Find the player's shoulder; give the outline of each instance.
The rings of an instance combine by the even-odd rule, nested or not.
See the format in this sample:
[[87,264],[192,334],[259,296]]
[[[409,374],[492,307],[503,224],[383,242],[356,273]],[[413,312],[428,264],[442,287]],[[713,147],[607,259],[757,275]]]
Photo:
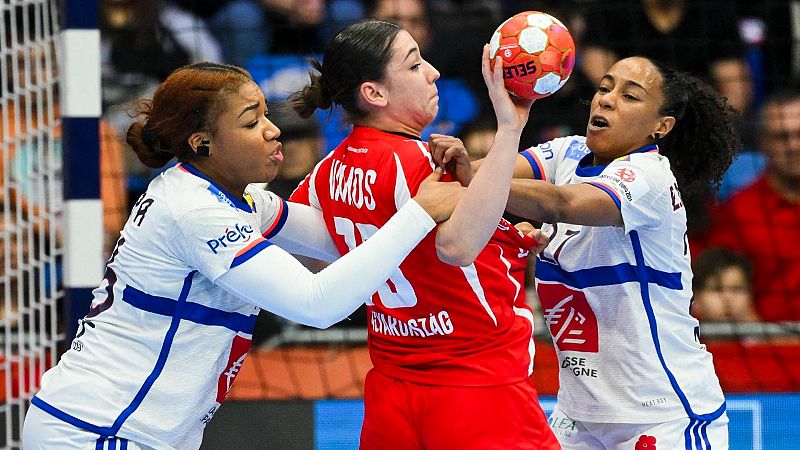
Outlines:
[[570,135],[572,136],[559,137],[530,148],[536,149],[545,156],[555,157],[559,160],[567,159],[579,161],[587,154],[591,152],[586,143],[586,137],[577,135]]
[[148,193],[157,198],[166,205],[171,215],[178,217],[185,216],[193,211],[215,209],[228,210],[240,210],[251,211],[253,207],[244,199],[237,199],[223,190],[215,183],[189,164],[180,164],[165,171],[154,180],[148,188]]
[[669,159],[656,151],[643,151],[629,154],[614,160],[609,166],[610,169],[619,171],[626,168],[640,174],[653,184],[663,184],[672,185],[675,181],[675,177],[671,170]]

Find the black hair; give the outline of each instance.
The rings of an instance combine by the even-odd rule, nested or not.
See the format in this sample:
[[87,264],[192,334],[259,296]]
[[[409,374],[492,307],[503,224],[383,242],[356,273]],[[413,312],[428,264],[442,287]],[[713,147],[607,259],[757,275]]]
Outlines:
[[721,179],[740,149],[741,143],[736,127],[738,113],[713,87],[696,77],[670,68],[661,63],[648,58],[651,63],[658,69],[662,77],[662,89],[664,100],[658,114],[674,116],[676,120],[674,127],[665,137],[656,139],[662,155],[668,158],[682,193],[686,196],[703,195],[710,186],[714,191],[718,190]]
[[325,48],[322,62],[311,60],[312,65],[316,71],[311,73],[311,82],[300,91],[290,95],[290,102],[301,117],[308,117],[317,109],[328,109],[333,104],[341,105],[351,121],[364,117],[367,113],[359,106],[358,99],[360,85],[367,81],[380,81],[384,79],[387,65],[391,58],[392,45],[401,28],[393,24],[375,19],[368,19],[356,23],[338,32]]
[[731,268],[738,268],[742,270],[748,283],[752,283],[752,265],[749,259],[744,255],[736,252],[727,248],[717,247],[713,247],[705,250],[697,257],[693,265],[693,285],[695,290],[703,289],[708,286],[709,281],[720,275],[725,270]]

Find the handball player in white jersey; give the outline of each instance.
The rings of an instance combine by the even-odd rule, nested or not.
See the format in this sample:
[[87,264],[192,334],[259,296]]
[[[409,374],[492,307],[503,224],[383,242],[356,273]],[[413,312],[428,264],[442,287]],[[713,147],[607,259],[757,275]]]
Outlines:
[[[701,192],[719,181],[739,147],[732,108],[711,87],[696,79],[639,56],[618,61],[603,77],[592,100],[586,136],[566,136],[523,151],[518,160],[512,185],[508,211],[540,222],[552,240],[536,261],[536,287],[560,362],[558,403],[548,422],[564,449],[727,449],[728,437],[725,401],[709,353],[698,337],[698,321],[690,315],[692,273],[686,231],[686,211],[683,198]],[[457,149],[433,155],[436,160],[451,156],[464,166],[468,164]]]
[[199,449],[203,430],[223,402],[247,353],[259,307],[306,325],[326,327],[344,318],[366,300],[437,223],[449,217],[463,189],[458,183],[438,183],[439,171],[427,179],[419,191],[370,240],[319,273],[312,274],[285,250],[331,261],[339,256],[319,213],[306,206],[287,203],[271,193],[248,184],[273,180],[282,159],[279,129],[269,121],[265,97],[247,72],[237,67],[211,63],[199,63],[175,70],[161,85],[151,101],[142,102],[143,121],[130,126],[126,139],[142,162],[150,167],[162,167],[174,157],[180,162],[157,177],[137,201],[108,262],[106,273],[70,347],[56,366],[45,373],[23,426],[24,449]]

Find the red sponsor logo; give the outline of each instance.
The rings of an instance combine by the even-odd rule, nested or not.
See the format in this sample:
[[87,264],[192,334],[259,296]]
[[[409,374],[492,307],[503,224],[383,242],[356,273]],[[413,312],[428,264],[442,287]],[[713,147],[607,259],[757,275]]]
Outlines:
[[635,445],[635,450],[656,450],[656,438],[653,436],[641,435]]
[[584,294],[580,291],[574,290],[559,284],[549,284],[539,283],[537,291],[543,310],[544,318],[556,345],[560,350],[565,351],[598,352],[598,331],[597,320]]
[[622,181],[627,182],[631,182],[635,180],[636,176],[635,172],[633,170],[626,168],[619,168],[621,169],[617,170],[616,174]]
[[240,370],[251,344],[251,339],[235,336],[231,345],[231,349],[226,367],[218,379],[218,389],[216,399],[217,403],[222,403],[230,390],[236,377]]

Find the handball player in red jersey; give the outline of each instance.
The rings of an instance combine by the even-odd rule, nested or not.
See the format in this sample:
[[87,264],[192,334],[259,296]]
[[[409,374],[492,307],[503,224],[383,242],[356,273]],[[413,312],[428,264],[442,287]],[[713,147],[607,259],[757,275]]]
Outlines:
[[[559,448],[542,410],[531,379],[534,351],[532,312],[526,303],[523,276],[529,252],[540,250],[544,241],[537,229],[526,234],[501,218],[507,201],[521,132],[527,121],[532,100],[512,100],[504,86],[501,69],[490,70],[485,47],[482,71],[499,125],[494,144],[448,221],[443,222],[416,247],[382,288],[367,300],[368,344],[373,366],[365,381],[365,416],[361,437],[361,449],[544,449]],[[435,169],[430,152],[436,148],[466,152],[459,139],[433,134],[429,145],[420,140],[421,131],[434,120],[438,111],[437,70],[424,60],[414,39],[405,31],[387,22],[367,19],[340,31],[326,46],[322,63],[316,63],[311,83],[291,98],[302,116],[340,104],[355,128],[312,172],[289,199],[321,210],[329,231],[342,255],[370,237],[415,193],[421,181]],[[462,164],[449,170],[465,170]]]

